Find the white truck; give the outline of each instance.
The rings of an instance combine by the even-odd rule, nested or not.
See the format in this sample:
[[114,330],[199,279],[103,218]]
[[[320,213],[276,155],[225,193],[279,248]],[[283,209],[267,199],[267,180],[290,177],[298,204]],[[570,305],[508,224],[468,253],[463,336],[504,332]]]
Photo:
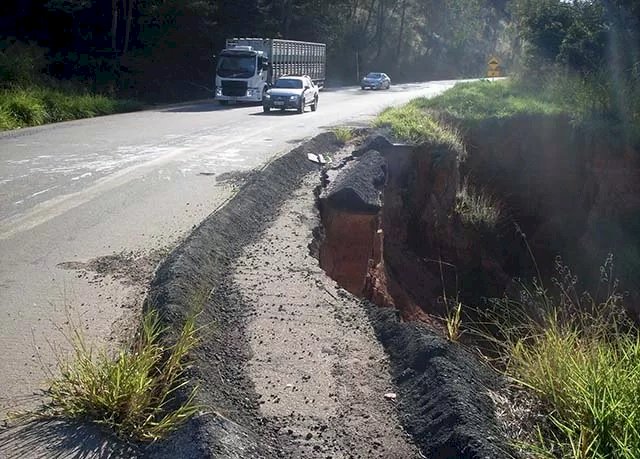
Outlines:
[[226,104],[230,101],[241,102],[262,102],[266,92],[278,78],[284,75],[308,75],[319,88],[324,87],[325,77],[326,51],[326,44],[318,43],[266,38],[232,38],[226,40],[225,49],[218,55],[215,79],[215,98],[222,104]]

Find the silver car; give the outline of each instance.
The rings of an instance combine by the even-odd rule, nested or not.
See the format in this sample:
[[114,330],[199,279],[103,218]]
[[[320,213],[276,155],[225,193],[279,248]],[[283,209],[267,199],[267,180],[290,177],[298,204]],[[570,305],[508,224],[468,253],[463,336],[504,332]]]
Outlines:
[[371,72],[364,77],[361,82],[361,89],[371,88],[372,89],[390,89],[390,77],[384,73],[378,72]]
[[318,105],[319,91],[317,87],[308,76],[283,76],[277,80],[273,87],[267,91],[263,101],[263,108],[264,112],[269,112],[272,108],[281,110],[290,109],[295,109],[300,113],[304,112],[306,106],[310,106],[312,111],[316,111]]

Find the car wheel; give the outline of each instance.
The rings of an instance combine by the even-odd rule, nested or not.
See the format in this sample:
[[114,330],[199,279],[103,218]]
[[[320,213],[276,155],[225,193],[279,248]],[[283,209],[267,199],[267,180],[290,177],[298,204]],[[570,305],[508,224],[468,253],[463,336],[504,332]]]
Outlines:
[[364,90],[365,90],[365,86],[361,86],[361,89]]
[[226,100],[219,100],[219,104],[223,106],[224,106],[228,105],[228,101]]
[[263,110],[265,113],[269,113],[270,111],[270,107],[265,105],[263,105]]
[[304,113],[305,105],[305,103],[304,98],[301,98],[299,105],[297,109],[297,112],[300,113]]
[[311,111],[314,112],[317,110],[318,101],[318,97],[316,96],[313,103],[312,103],[311,107]]

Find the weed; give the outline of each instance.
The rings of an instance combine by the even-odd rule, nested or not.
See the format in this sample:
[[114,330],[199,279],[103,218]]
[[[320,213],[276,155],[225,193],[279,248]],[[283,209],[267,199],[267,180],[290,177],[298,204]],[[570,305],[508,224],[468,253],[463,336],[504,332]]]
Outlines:
[[336,137],[337,141],[341,143],[341,144],[345,144],[352,140],[354,136],[354,132],[352,128],[347,127],[343,126],[339,126],[332,129],[332,131]]
[[462,324],[461,309],[462,311],[462,303],[458,301],[455,307],[449,309],[445,318],[447,337],[450,341],[454,342],[458,342],[462,334],[461,326]]
[[489,229],[495,228],[499,221],[501,214],[501,208],[499,203],[487,193],[476,189],[469,184],[467,179],[465,179],[457,193],[455,210],[464,224],[480,228]]
[[602,299],[577,292],[577,279],[559,258],[556,262],[557,275],[553,280],[556,294],[552,295],[537,281],[530,287],[522,286],[518,300],[506,298],[493,301],[494,306],[488,314],[493,336],[501,353],[498,366],[521,386],[529,389],[541,402],[548,422],[538,425],[539,436],[531,449],[553,457],[566,457],[578,459],[597,458],[640,458],[640,417],[638,388],[640,384],[640,335],[626,315],[612,275],[612,257],[608,257],[601,271],[604,287]]
[[76,327],[71,338],[74,359],[59,359],[60,376],[53,380],[47,392],[50,401],[43,409],[41,415],[48,417],[62,417],[93,422],[107,427],[123,438],[146,442],[161,439],[181,425],[199,409],[194,402],[196,389],[191,390],[185,401],[179,399],[178,391],[187,385],[188,354],[198,342],[195,314],[188,318],[174,343],[170,345],[163,342],[161,338],[165,331],[156,312],[149,312],[144,317],[140,328],[131,347],[110,355],[105,351],[96,353],[86,343]]

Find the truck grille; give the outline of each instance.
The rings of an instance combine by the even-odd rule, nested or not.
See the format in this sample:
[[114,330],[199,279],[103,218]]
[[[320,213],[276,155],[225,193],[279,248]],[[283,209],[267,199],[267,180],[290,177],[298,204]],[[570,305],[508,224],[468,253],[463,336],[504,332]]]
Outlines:
[[226,96],[233,96],[238,97],[245,96],[247,91],[247,81],[236,81],[222,80],[222,94]]

